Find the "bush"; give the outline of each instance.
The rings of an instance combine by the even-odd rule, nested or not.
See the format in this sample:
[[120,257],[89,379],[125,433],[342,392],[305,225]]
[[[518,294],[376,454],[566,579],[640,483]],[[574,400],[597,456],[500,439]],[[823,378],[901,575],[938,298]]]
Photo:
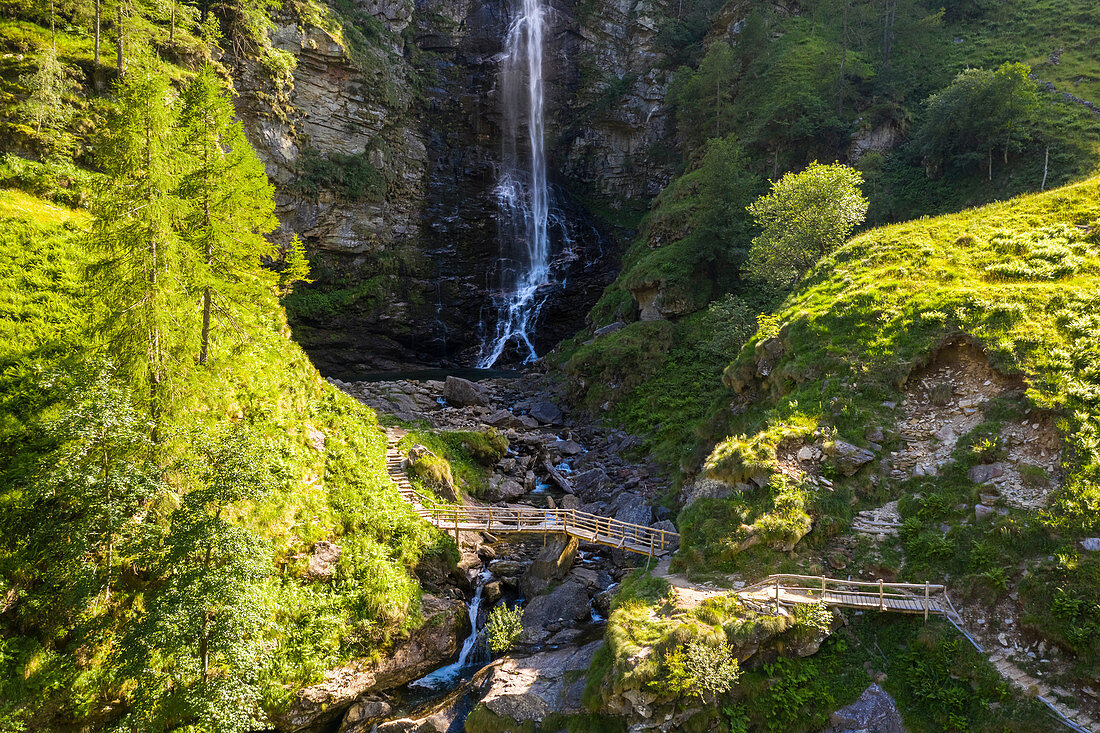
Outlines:
[[697,696],[704,701],[715,701],[718,696],[730,690],[740,676],[740,667],[732,646],[725,642],[712,643],[701,640],[694,640],[667,652],[664,659],[666,676],[664,680],[651,683],[676,694]]
[[488,646],[493,653],[505,653],[514,647],[522,633],[522,609],[518,606],[510,607],[505,603],[501,603],[492,609],[485,627]]

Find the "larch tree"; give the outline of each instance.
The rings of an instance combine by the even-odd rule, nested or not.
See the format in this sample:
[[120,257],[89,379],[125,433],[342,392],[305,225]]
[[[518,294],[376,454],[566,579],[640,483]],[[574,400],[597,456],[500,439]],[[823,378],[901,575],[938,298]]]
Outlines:
[[129,390],[117,382],[113,365],[108,362],[93,366],[74,392],[70,404],[57,419],[47,425],[43,435],[58,447],[42,460],[40,468],[32,476],[26,492],[40,521],[35,522],[27,540],[28,562],[40,568],[45,582],[40,589],[42,609],[58,620],[86,610],[87,599],[109,601],[120,557],[119,546],[136,532],[134,517],[142,506],[164,488],[151,461],[148,418],[134,407]]
[[271,288],[275,275],[263,267],[263,257],[275,257],[276,250],[264,237],[278,225],[274,215],[273,189],[257,156],[245,137],[240,123],[234,119],[234,110],[212,66],[206,64],[183,93],[181,117],[182,139],[188,170],[182,181],[180,192],[188,207],[183,231],[193,259],[193,287],[202,294],[199,364],[208,363],[212,353],[212,317],[217,309],[229,317],[228,304],[237,299],[248,299],[257,286]]
[[133,730],[174,729],[183,724],[189,730],[254,731],[259,724],[260,677],[266,660],[263,639],[268,624],[262,582],[270,572],[269,550],[253,533],[231,521],[235,508],[247,501],[258,501],[272,489],[275,481],[255,436],[238,427],[214,436],[200,436],[191,450],[192,459],[177,468],[194,486],[171,517],[171,524],[152,572],[158,579],[145,594],[145,613],[131,628],[117,651],[120,663],[137,684],[130,701],[132,713],[124,725]]
[[36,133],[40,133],[44,127],[50,129],[62,127],[72,118],[73,109],[66,98],[78,90],[80,85],[75,81],[77,72],[72,68],[61,63],[57,55],[56,48],[52,46],[43,50],[37,58],[37,66],[35,71],[20,77],[20,83],[30,91],[30,95],[21,107],[22,117],[35,126]]
[[117,102],[110,115],[109,130],[100,148],[99,162],[105,174],[94,198],[90,248],[99,256],[90,269],[97,302],[102,304],[96,324],[104,345],[133,384],[143,387],[156,441],[161,415],[167,403],[170,377],[181,369],[188,328],[182,313],[185,306],[180,272],[181,244],[177,231],[183,210],[176,190],[179,182],[177,120],[167,78],[151,61],[135,64],[117,86]]

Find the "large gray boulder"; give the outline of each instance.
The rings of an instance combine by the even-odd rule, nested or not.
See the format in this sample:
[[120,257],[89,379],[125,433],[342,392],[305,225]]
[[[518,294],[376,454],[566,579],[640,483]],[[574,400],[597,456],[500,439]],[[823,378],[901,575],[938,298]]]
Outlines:
[[1001,463],[997,463],[977,465],[968,470],[968,478],[976,484],[982,484],[987,483],[1003,475],[1003,467]]
[[902,718],[892,697],[876,683],[867,688],[856,702],[831,714],[830,725],[821,733],[906,733]]
[[586,502],[591,502],[604,497],[606,488],[610,485],[611,480],[605,471],[600,468],[593,468],[586,471],[572,474],[570,478],[574,493]]
[[342,553],[342,549],[339,545],[326,541],[319,541],[314,545],[306,573],[308,578],[319,580],[330,580],[335,574],[337,565]]
[[873,452],[846,442],[837,440],[827,445],[827,450],[841,473],[846,476],[854,475],[863,465],[872,461],[875,456]]
[[573,625],[590,617],[590,608],[587,590],[583,583],[568,580],[548,594],[538,596],[528,601],[524,610],[522,622],[524,630],[522,640],[527,643],[537,643],[543,641],[552,633],[565,627]]
[[579,546],[579,540],[575,537],[563,534],[554,534],[546,537],[545,543],[538,555],[521,578],[520,587],[526,597],[531,598],[544,591],[551,581],[564,579],[573,566]]
[[580,648],[568,647],[554,651],[544,652],[519,659],[507,659],[498,667],[493,670],[490,688],[481,702],[492,712],[501,717],[522,723],[530,721],[538,723],[553,713],[567,716],[586,713],[582,698],[587,679],[581,672],[587,671],[596,652],[603,642],[595,641]]
[[486,406],[490,404],[490,398],[487,389],[472,381],[453,376],[448,376],[443,389],[443,397],[449,405],[457,407],[476,406]]
[[557,406],[550,402],[543,401],[536,404],[529,411],[530,416],[534,418],[543,424],[556,424],[560,422],[562,418],[562,412]]

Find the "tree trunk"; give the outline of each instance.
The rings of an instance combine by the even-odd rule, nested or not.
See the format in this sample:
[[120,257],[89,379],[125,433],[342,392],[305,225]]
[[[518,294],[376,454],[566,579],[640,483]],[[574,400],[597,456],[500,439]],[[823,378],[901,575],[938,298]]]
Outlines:
[[1040,191],[1045,191],[1045,186],[1047,179],[1049,159],[1049,143],[1046,147],[1044,162],[1044,168]]
[[993,149],[991,145],[988,151],[988,180],[991,181],[992,179],[992,151]]
[[93,68],[98,69],[100,58],[100,45],[101,23],[101,0],[95,0],[94,17],[94,63]]
[[118,0],[116,17],[117,25],[117,72],[120,77],[124,74],[124,19],[123,0]]

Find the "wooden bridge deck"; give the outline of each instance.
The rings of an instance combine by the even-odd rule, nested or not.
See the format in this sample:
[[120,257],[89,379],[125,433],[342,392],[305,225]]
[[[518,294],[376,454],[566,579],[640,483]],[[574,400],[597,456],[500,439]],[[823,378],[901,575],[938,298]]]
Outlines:
[[774,604],[777,613],[781,607],[823,602],[830,607],[842,607],[915,614],[944,616],[957,622],[959,617],[947,596],[945,586],[937,584],[886,583],[882,581],[869,582],[833,579],[821,576],[773,575],[760,582],[738,592],[738,596],[744,600],[765,604]]
[[679,534],[571,509],[543,509],[518,505],[498,506],[461,506],[435,505],[433,500],[418,493],[409,481],[403,467],[404,457],[397,444],[402,436],[390,434],[387,449],[387,469],[402,496],[422,518],[439,528],[456,534],[462,531],[483,531],[491,533],[529,532],[534,533],[565,533],[585,541],[653,557],[665,555],[675,550],[679,541]]

